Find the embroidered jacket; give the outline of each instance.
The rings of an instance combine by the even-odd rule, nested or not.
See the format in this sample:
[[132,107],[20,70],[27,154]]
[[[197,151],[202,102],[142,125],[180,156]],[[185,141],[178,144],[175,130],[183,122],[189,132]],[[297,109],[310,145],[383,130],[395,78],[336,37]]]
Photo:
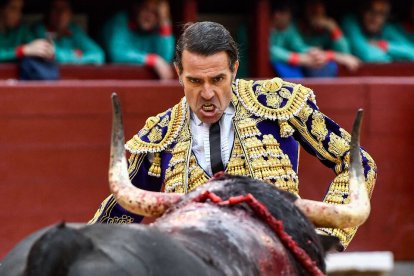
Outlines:
[[[320,112],[316,104],[314,95],[311,89],[276,78],[271,80],[257,81],[238,80],[233,86],[234,95],[232,101],[236,111],[233,121],[235,136],[230,159],[225,172],[232,175],[244,175],[263,180],[280,188],[298,195],[298,173],[299,144],[307,151],[316,156],[328,167],[335,171],[336,175],[323,201],[335,204],[347,203],[350,134],[340,127],[333,121]],[[163,113],[148,119],[143,129],[126,144],[126,148],[131,154],[129,161],[129,173],[133,184],[143,189],[154,191],[160,191],[163,185],[166,192],[186,193],[205,183],[210,177],[198,164],[195,156],[191,150],[192,138],[189,125],[190,111],[184,97],[177,105]],[[140,222],[142,218],[128,212],[118,205],[111,195],[102,204],[90,223],[125,223]],[[367,152],[361,149],[367,188],[371,195],[376,177],[376,165]],[[342,229],[324,229],[320,230],[340,238],[343,245],[347,246],[356,232],[356,228]],[[146,157],[149,153],[153,154],[152,163]]]

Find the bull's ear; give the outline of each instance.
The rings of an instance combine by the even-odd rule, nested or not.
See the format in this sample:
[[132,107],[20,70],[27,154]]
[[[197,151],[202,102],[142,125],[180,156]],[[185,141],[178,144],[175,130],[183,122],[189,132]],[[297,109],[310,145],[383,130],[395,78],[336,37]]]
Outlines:
[[320,240],[323,248],[325,252],[326,253],[332,250],[335,250],[340,252],[344,251],[344,248],[340,241],[338,237],[328,235],[318,234]]

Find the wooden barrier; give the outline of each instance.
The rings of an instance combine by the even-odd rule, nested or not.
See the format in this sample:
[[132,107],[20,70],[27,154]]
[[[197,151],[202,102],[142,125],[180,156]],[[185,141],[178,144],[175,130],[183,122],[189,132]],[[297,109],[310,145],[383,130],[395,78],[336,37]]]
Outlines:
[[[99,66],[89,65],[60,65],[60,71],[61,79],[64,80],[153,80],[158,78],[156,74],[151,68],[143,66],[127,65],[107,64]],[[351,72],[340,65],[338,74],[342,77],[377,76],[405,77],[410,76],[414,76],[414,63],[404,62],[397,63],[383,64],[363,64],[356,72]],[[19,79],[18,68],[17,64],[0,64],[0,80],[15,79]],[[254,73],[254,76],[262,78],[271,78],[277,76],[270,64],[266,63],[258,73]],[[257,64],[253,61],[260,57],[257,55],[252,59],[253,64]],[[263,63],[263,57],[260,56],[261,63]]]
[[[64,220],[85,222],[91,218],[101,202],[108,195],[107,178],[111,116],[110,94],[114,91],[119,93],[123,106],[127,138],[131,136],[142,127],[147,117],[162,111],[176,103],[183,95],[182,89],[177,82],[133,81],[61,81],[57,82],[32,82],[28,83],[0,82],[0,222],[0,258],[6,254],[15,243],[29,233],[44,226]],[[358,233],[348,250],[365,250],[393,251],[397,260],[414,260],[414,239],[412,234],[414,227],[411,212],[413,198],[411,158],[414,148],[411,138],[414,134],[414,126],[410,121],[413,115],[414,80],[407,78],[351,78],[331,80],[308,80],[303,83],[315,90],[319,108],[349,131],[357,108],[362,107],[366,110],[363,128],[362,144],[378,163],[379,177],[373,196],[371,216]],[[304,198],[321,199],[334,174],[302,150],[300,165],[300,192]]]

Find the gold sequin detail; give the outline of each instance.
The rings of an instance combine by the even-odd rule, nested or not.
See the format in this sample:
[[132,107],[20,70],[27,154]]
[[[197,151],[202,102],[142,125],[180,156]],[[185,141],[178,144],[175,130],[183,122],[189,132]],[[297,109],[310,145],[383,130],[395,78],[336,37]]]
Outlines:
[[307,105],[305,105],[300,111],[297,115],[301,121],[301,122],[305,124],[308,120],[310,115],[312,114],[313,110],[312,108]]
[[278,91],[282,86],[283,81],[279,78],[274,78],[269,80],[265,80],[257,81],[257,82],[259,85],[257,87],[256,93],[260,94],[261,93],[272,93]]
[[148,138],[150,142],[151,143],[155,143],[161,140],[162,138],[162,132],[160,128],[156,127],[153,127],[148,135]]
[[281,89],[280,87],[279,94],[280,96],[285,99],[289,99],[290,98],[292,94],[289,89],[282,87]]
[[161,127],[165,127],[168,126],[169,120],[168,116],[164,117],[158,125]]
[[240,134],[240,138],[243,139],[249,137],[260,135],[260,132],[258,128],[257,127],[257,120],[256,120],[252,118],[246,118],[242,120],[241,119],[238,123],[238,126]]
[[344,139],[332,132],[329,136],[330,140],[328,144],[328,151],[335,155],[335,156],[339,157],[343,156],[344,153],[349,150],[349,143]]
[[279,120],[278,123],[279,123],[280,131],[280,135],[282,138],[286,138],[290,136],[294,133],[294,129],[290,126],[288,122],[283,120]]
[[279,108],[283,100],[279,95],[275,93],[276,94],[267,94],[266,97],[266,104],[271,107],[275,108]]
[[312,115],[312,121],[311,132],[316,138],[319,142],[322,142],[325,138],[327,136],[328,132],[323,114],[318,111],[314,111]]
[[160,153],[155,153],[154,155],[154,159],[150,168],[149,169],[148,175],[156,177],[161,177],[161,158]]
[[342,138],[349,143],[351,142],[351,136],[347,131],[342,128],[339,129],[339,130]]
[[125,215],[120,216],[122,217],[113,216],[115,217],[108,218],[107,224],[130,224],[134,222],[134,220],[131,216]]
[[268,107],[261,104],[257,98],[257,94],[270,93],[270,92],[277,93],[276,91],[283,85],[287,85],[288,83],[282,81],[281,79],[275,78],[276,79],[268,80],[263,87],[263,81],[257,81],[258,85],[255,92],[253,90],[254,81],[238,80],[238,85],[236,91],[235,91],[239,96],[240,101],[247,110],[260,118],[275,120],[289,120],[304,107],[308,98],[313,97],[313,91],[298,84],[293,86],[293,91],[291,96],[283,107],[275,108]]
[[[148,134],[153,138],[147,137],[152,141],[148,142],[142,140],[141,136],[145,135],[148,131],[153,129],[158,126],[156,125],[160,120],[159,116],[149,118],[146,123],[144,127],[140,132],[127,142],[125,146],[128,151],[135,154],[142,153],[146,153],[150,152],[152,153],[159,152],[164,150],[175,141],[182,128],[184,124],[185,119],[189,116],[188,107],[184,97],[180,102],[180,103],[174,106],[171,111],[171,119],[169,120],[168,127],[164,136],[160,132],[162,130],[154,131],[159,133]],[[166,114],[165,112],[162,114]]]

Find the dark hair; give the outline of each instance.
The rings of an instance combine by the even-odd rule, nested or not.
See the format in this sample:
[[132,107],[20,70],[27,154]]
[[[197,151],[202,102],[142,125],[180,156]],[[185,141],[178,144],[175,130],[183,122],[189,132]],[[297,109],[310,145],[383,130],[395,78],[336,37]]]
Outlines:
[[389,5],[390,5],[390,9],[391,8],[391,4],[389,0],[369,0],[367,1],[361,1],[360,4],[360,8],[361,12],[365,12],[369,10],[371,7],[373,3],[373,2],[380,1],[378,2],[383,2]]
[[0,0],[0,9],[3,9],[4,8],[9,4],[10,0]]
[[234,66],[239,57],[237,46],[234,40],[227,29],[223,25],[214,22],[204,21],[205,22],[189,23],[184,26],[185,30],[177,42],[174,61],[180,72],[183,70],[182,61],[182,54],[184,50],[188,50],[190,52],[205,56],[209,56],[219,52],[224,51],[227,53],[229,60],[229,66],[231,71],[234,71]]
[[273,0],[275,1],[271,1],[271,12],[273,13],[277,11],[278,12],[291,12],[293,7],[293,5],[292,1],[288,0]]

